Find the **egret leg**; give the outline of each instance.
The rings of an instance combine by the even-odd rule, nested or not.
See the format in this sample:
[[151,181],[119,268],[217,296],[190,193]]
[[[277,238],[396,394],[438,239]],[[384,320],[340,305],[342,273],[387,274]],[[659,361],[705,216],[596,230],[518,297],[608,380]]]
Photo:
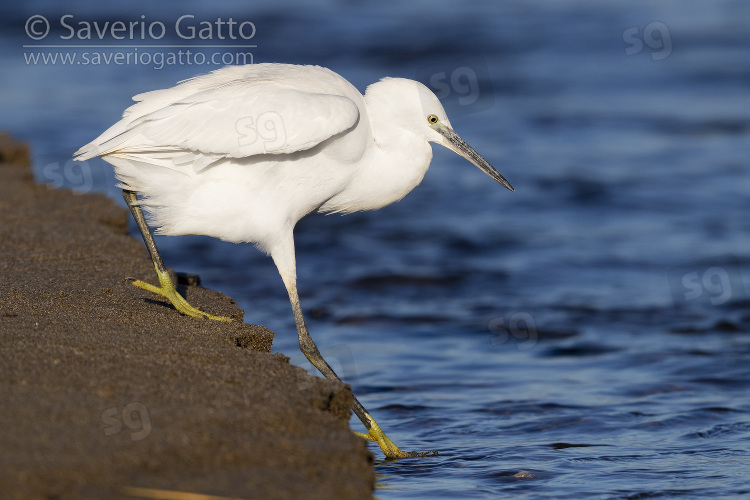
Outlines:
[[[300,349],[306,357],[326,378],[342,381],[325,360],[313,340],[306,326],[297,291],[293,249],[292,242],[291,259],[291,267],[288,261],[285,266],[274,255],[274,258],[288,292],[298,333]],[[359,401],[354,396],[353,410],[368,432],[364,433],[355,432],[360,436],[377,443],[387,458],[421,457],[438,455],[438,451],[420,452],[405,452],[400,449],[388,438],[374,419]]]
[[174,286],[157,248],[140,206],[137,202],[137,194],[133,191],[123,189],[123,197],[134,218],[151,257],[160,283],[160,288],[137,279],[132,281],[133,285],[161,296],[169,300],[178,311],[184,315],[221,321],[233,321],[228,317],[214,316],[199,310],[192,306],[179,294]]

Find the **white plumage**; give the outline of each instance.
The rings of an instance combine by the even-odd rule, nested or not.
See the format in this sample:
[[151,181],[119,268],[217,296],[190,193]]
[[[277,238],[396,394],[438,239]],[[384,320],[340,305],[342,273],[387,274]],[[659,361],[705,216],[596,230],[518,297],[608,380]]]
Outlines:
[[[113,165],[122,189],[140,194],[140,199],[125,197],[138,222],[139,205],[146,209],[158,233],[169,235],[203,234],[234,242],[251,242],[272,255],[289,293],[303,352],[327,377],[338,378],[318,353],[306,329],[297,295],[293,232],[296,222],[310,212],[349,212],[376,209],[399,200],[421,182],[433,156],[429,142],[436,142],[458,152],[509,189],[511,185],[453,131],[441,103],[427,87],[412,80],[387,78],[369,86],[364,96],[345,79],[324,67],[275,64],[227,67],[183,82],[172,88],[135,95],[136,103],[125,111],[122,119],[76,153],[78,161],[100,156]],[[401,453],[386,437],[357,401],[354,409],[386,453]],[[167,276],[147,228],[138,223],[164,288],[172,286]],[[162,292],[184,314],[201,315],[191,305],[179,303],[170,290]]]

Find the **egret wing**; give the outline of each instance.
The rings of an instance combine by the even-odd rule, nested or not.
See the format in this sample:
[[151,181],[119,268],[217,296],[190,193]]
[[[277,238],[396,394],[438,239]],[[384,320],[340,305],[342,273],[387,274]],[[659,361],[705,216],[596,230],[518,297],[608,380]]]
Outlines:
[[123,119],[76,153],[81,160],[106,154],[129,155],[172,153],[181,151],[199,153],[211,158],[232,157],[237,158],[263,154],[282,154],[309,149],[331,137],[352,128],[360,117],[357,105],[348,97],[329,93],[300,90],[272,80],[234,80],[206,90],[185,84],[171,89],[150,92],[135,97],[142,101],[127,110]]

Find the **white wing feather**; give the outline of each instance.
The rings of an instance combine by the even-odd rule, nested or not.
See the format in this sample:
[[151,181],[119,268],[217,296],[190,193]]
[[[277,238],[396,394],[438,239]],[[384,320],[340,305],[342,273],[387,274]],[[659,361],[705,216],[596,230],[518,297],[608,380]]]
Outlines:
[[285,68],[257,68],[231,67],[183,82],[174,88],[154,91],[134,96],[139,102],[126,110],[122,119],[99,137],[76,152],[77,161],[107,155],[126,157],[145,155],[157,157],[161,154],[173,158],[181,153],[197,153],[210,161],[224,157],[239,158],[262,154],[282,154],[309,149],[326,140],[355,126],[360,115],[357,104],[342,94],[338,74],[316,67],[330,81],[308,85],[290,70],[277,72]]

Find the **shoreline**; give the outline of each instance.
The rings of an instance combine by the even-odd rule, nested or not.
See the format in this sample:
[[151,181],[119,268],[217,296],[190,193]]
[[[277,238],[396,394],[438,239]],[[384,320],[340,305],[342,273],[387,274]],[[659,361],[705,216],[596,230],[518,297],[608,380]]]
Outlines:
[[[143,242],[127,234],[129,213],[102,194],[79,194],[34,183],[27,146],[0,134],[0,170],[3,180],[0,196],[2,271],[0,275],[0,345],[3,351],[0,375],[0,489],[6,498],[172,498],[157,490],[236,498],[369,498],[374,494],[373,456],[364,440],[355,436],[348,426],[352,396],[349,386],[307,374],[302,368],[291,366],[284,355],[269,353],[274,334],[262,326],[194,319],[182,316],[160,298],[133,286],[124,278],[133,277],[152,283],[157,279]],[[185,280],[177,288],[192,304],[212,313],[241,320],[244,312],[229,298]]]

